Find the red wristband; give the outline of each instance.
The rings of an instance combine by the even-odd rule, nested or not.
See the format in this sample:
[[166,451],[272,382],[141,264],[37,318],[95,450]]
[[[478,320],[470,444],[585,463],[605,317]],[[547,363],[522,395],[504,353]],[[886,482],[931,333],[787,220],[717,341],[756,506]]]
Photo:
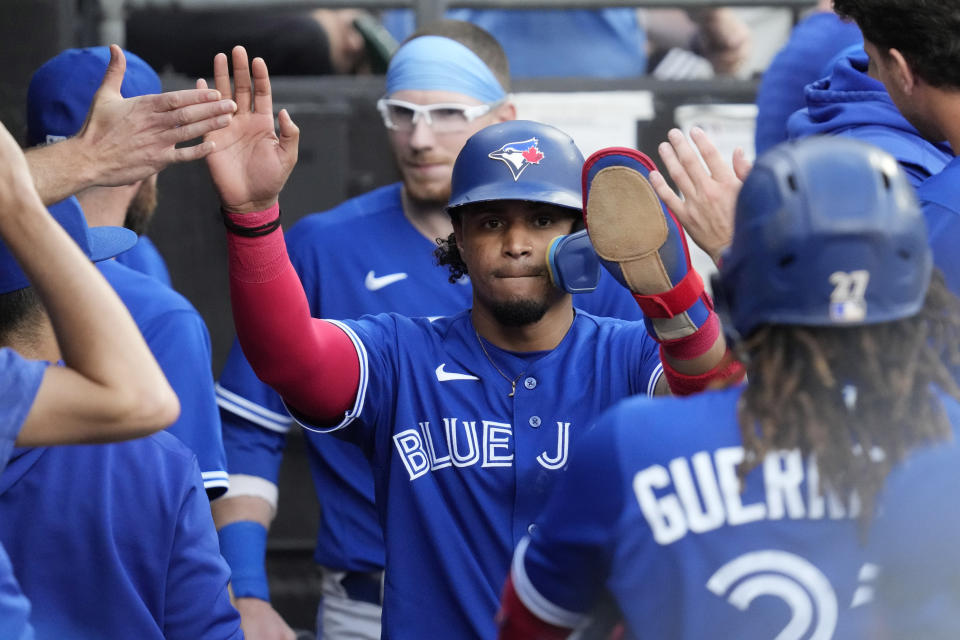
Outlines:
[[724,382],[728,385],[736,384],[743,380],[745,373],[745,369],[741,363],[733,357],[729,350],[718,365],[705,373],[694,376],[685,375],[672,368],[667,362],[663,360],[663,370],[672,393],[677,396],[691,395],[702,391],[712,384]]
[[702,279],[695,269],[690,268],[681,281],[668,291],[659,294],[647,295],[634,294],[635,299],[646,317],[653,319],[666,318],[672,318],[684,312],[697,302],[704,290],[704,285]]

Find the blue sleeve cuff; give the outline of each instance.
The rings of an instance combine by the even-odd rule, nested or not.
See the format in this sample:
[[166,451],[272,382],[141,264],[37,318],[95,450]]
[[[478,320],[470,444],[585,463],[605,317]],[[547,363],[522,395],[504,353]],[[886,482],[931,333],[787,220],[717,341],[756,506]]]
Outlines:
[[265,564],[267,529],[259,523],[250,521],[238,521],[225,526],[218,531],[221,555],[225,558],[231,569],[231,581],[233,592],[236,597],[253,597],[266,601],[270,600]]

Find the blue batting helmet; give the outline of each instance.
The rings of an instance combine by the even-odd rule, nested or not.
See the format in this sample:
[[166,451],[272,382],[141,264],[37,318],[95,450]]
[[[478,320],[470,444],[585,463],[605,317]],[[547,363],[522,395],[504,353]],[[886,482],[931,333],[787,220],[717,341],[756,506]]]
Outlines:
[[912,188],[893,156],[869,144],[838,137],[816,137],[777,145],[759,159],[745,182],[737,202],[733,243],[725,255],[713,287],[718,309],[732,338],[747,337],[761,324],[833,326],[872,324],[908,317],[921,310],[933,266],[924,219]]
[[519,200],[546,203],[577,210],[582,209],[581,174],[584,158],[570,137],[555,127],[531,121],[514,120],[488,126],[469,138],[458,156],[453,169],[451,195],[447,210],[451,211],[464,205],[481,202],[505,200]]

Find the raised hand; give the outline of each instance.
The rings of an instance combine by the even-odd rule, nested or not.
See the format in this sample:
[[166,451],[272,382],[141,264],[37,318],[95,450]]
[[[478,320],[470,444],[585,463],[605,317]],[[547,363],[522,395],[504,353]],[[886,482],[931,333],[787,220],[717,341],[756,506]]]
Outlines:
[[[238,213],[247,213],[266,209],[276,203],[281,190],[296,163],[298,152],[299,131],[285,109],[279,113],[279,136],[275,133],[270,82],[266,63],[260,58],[255,58],[249,66],[246,50],[239,45],[232,50],[232,60],[234,84],[232,93],[227,58],[222,52],[214,58],[214,80],[216,89],[224,96],[234,98],[238,107],[228,127],[208,133],[204,143],[215,143],[215,150],[205,158],[224,210]],[[198,89],[206,89],[206,82],[200,78],[197,83]]]
[[675,214],[692,239],[718,263],[723,249],[731,243],[736,202],[743,180],[752,168],[740,147],[734,152],[732,168],[725,163],[719,152],[702,129],[695,127],[691,131],[691,137],[706,165],[705,169],[695,150],[679,129],[672,129],[668,134],[668,141],[659,145],[658,152],[668,173],[680,192],[676,193],[659,172],[650,172],[650,182],[659,196]]
[[113,186],[129,184],[153,175],[169,164],[202,158],[213,150],[214,144],[207,142],[193,146],[177,148],[176,144],[202,136],[211,131],[228,125],[236,105],[213,90],[184,90],[124,99],[120,92],[126,65],[124,55],[118,45],[110,45],[111,59],[100,88],[95,95],[86,120],[76,138],[91,166],[98,168],[95,175],[90,177],[94,185]]

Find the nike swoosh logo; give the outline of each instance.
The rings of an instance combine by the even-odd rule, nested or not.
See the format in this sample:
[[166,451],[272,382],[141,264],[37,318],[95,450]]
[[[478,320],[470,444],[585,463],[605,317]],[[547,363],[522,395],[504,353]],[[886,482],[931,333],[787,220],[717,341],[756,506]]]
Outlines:
[[389,285],[405,279],[408,277],[406,273],[400,272],[377,277],[374,273],[374,271],[369,271],[366,276],[364,283],[366,288],[371,291],[376,291]]
[[469,374],[449,372],[445,371],[446,363],[442,363],[435,371],[437,379],[441,382],[459,380],[479,380],[479,378]]

